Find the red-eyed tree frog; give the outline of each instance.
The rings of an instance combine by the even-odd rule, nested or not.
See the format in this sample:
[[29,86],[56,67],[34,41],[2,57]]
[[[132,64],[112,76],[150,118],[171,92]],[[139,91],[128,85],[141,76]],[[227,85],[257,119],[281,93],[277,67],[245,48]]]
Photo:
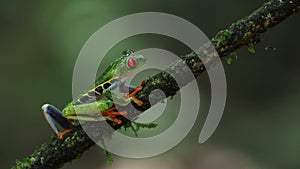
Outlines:
[[[135,94],[143,88],[137,87],[125,86],[125,82],[128,77],[138,70],[146,63],[146,59],[144,56],[137,54],[130,50],[128,50],[123,52],[122,56],[109,65],[102,75],[96,79],[95,87],[83,94],[77,99],[74,100],[65,106],[63,110],[61,111],[55,107],[49,104],[46,104],[42,106],[43,113],[47,121],[52,129],[59,139],[62,139],[64,135],[70,131],[72,124],[72,120],[95,121],[99,121],[110,120],[118,124],[123,122],[116,117],[122,115],[124,116],[128,113],[125,111],[119,112],[115,110],[115,105],[128,105],[132,101],[138,105],[138,106],[142,106],[143,102],[135,98]],[[124,93],[128,91],[130,94],[125,97],[118,97],[116,93],[114,93],[115,88],[119,90]],[[57,122],[66,131],[60,131],[56,123]]]

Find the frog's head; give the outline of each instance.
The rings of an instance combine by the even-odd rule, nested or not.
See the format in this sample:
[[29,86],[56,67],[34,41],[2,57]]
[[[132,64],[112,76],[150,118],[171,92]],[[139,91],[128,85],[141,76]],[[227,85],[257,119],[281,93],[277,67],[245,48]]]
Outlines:
[[118,60],[114,66],[114,76],[121,77],[129,76],[130,75],[138,70],[146,63],[146,58],[142,55],[134,53],[132,50],[125,50],[122,55]]

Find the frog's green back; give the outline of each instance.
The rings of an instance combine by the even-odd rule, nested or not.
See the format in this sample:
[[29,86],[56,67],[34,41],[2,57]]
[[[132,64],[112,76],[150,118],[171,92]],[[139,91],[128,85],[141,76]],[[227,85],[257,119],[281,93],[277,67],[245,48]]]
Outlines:
[[123,59],[125,56],[123,55],[120,57],[108,66],[104,72],[99,76],[96,78],[95,82],[95,86],[97,86],[107,81],[113,77],[114,75],[115,70],[117,69],[118,63],[120,63]]

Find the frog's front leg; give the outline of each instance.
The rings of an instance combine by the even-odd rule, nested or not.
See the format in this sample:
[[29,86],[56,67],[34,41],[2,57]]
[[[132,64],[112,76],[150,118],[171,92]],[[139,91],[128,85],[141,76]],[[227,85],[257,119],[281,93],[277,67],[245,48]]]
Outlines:
[[[49,104],[46,104],[42,106],[43,113],[45,117],[51,128],[60,140],[66,133],[67,133],[71,131],[70,129],[71,127],[71,123],[68,119],[63,116],[61,111],[55,107]],[[55,122],[56,122],[62,127],[67,130],[60,132],[62,131],[59,131],[58,127]]]
[[138,106],[142,106],[143,104],[143,102],[139,100],[133,95],[137,94],[135,93],[141,90],[141,88],[139,88],[136,92],[131,95],[131,94],[126,98],[120,97],[112,91],[110,90],[106,90],[103,92],[106,97],[112,100],[113,100],[114,103],[121,106],[125,106],[129,104],[131,101],[135,102]]
[[[141,87],[145,84],[145,80],[143,80],[140,86],[136,87],[138,86],[128,86],[124,84],[126,83],[122,83],[119,88],[120,92],[127,93],[124,96],[125,99],[129,98],[133,98],[138,105],[141,106],[142,106],[142,102],[136,98],[136,94],[140,91],[141,91],[143,87]],[[127,94],[128,93],[130,94]]]

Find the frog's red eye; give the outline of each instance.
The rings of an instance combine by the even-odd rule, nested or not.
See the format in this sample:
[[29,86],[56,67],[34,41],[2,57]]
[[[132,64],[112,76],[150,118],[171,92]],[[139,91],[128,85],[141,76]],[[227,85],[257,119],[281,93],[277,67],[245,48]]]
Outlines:
[[129,57],[127,60],[127,64],[129,68],[135,68],[137,64],[137,62],[136,58],[132,57]]

